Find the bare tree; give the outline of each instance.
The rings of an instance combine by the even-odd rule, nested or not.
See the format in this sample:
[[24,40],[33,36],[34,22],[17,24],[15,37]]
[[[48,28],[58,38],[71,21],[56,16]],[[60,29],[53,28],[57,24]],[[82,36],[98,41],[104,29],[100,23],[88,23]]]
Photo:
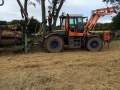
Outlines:
[[59,13],[65,1],[66,0],[50,0],[52,1],[48,0],[50,4],[50,6],[48,7],[51,11],[52,9],[53,21],[53,26],[52,24],[53,31],[55,29],[58,16],[59,16]]
[[[42,22],[46,20],[46,16],[45,13],[46,15],[45,11],[46,13],[45,6],[45,0],[35,0],[41,5],[42,17]],[[42,31],[43,29],[43,36],[46,32],[46,28],[44,24]]]

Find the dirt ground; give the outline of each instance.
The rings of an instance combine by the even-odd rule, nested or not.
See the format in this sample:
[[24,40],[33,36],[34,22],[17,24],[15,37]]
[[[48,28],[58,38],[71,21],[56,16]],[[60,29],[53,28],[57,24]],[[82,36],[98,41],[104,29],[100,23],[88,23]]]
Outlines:
[[120,90],[120,41],[114,41],[110,44],[110,48],[107,48],[107,45],[104,45],[103,49],[99,52],[91,52],[87,51],[84,49],[70,49],[64,48],[66,49],[62,52],[58,53],[47,53],[42,49],[35,49],[29,50],[29,54],[25,54],[21,51],[16,50],[12,51],[7,49],[0,49],[0,90]]

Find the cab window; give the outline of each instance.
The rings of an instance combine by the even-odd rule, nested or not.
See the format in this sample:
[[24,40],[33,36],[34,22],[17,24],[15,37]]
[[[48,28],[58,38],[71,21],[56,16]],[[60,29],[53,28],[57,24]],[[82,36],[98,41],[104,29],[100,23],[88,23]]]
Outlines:
[[79,32],[83,32],[84,30],[83,22],[82,17],[78,17],[77,19],[76,17],[76,23],[77,21],[76,28],[77,26],[76,31]]
[[74,29],[75,23],[74,25],[75,21],[74,18],[69,18],[69,28],[73,33]]

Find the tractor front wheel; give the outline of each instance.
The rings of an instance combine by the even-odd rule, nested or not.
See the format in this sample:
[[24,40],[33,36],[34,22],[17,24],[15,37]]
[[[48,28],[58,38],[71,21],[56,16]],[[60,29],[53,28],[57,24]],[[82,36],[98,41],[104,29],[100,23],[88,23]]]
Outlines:
[[45,40],[44,45],[45,50],[47,50],[47,51],[52,53],[59,52],[63,50],[64,44],[63,40],[60,36],[54,35],[49,37]]
[[101,39],[97,37],[92,37],[94,38],[90,38],[87,43],[87,49],[90,51],[100,51],[102,48],[103,44]]

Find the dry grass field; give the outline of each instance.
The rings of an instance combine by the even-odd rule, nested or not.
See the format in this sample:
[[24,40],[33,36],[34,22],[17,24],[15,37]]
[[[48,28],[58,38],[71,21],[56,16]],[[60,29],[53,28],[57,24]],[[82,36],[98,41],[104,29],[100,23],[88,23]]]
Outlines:
[[100,52],[90,52],[83,49],[68,49],[66,48],[63,52],[57,53],[46,53],[43,49],[37,50],[39,49],[35,49],[29,50],[29,54],[25,54],[21,51],[19,51],[13,50],[15,51],[10,51],[6,49],[0,49],[0,90],[120,90],[120,41],[113,41],[110,45],[110,49],[109,47],[108,49],[106,44]]

